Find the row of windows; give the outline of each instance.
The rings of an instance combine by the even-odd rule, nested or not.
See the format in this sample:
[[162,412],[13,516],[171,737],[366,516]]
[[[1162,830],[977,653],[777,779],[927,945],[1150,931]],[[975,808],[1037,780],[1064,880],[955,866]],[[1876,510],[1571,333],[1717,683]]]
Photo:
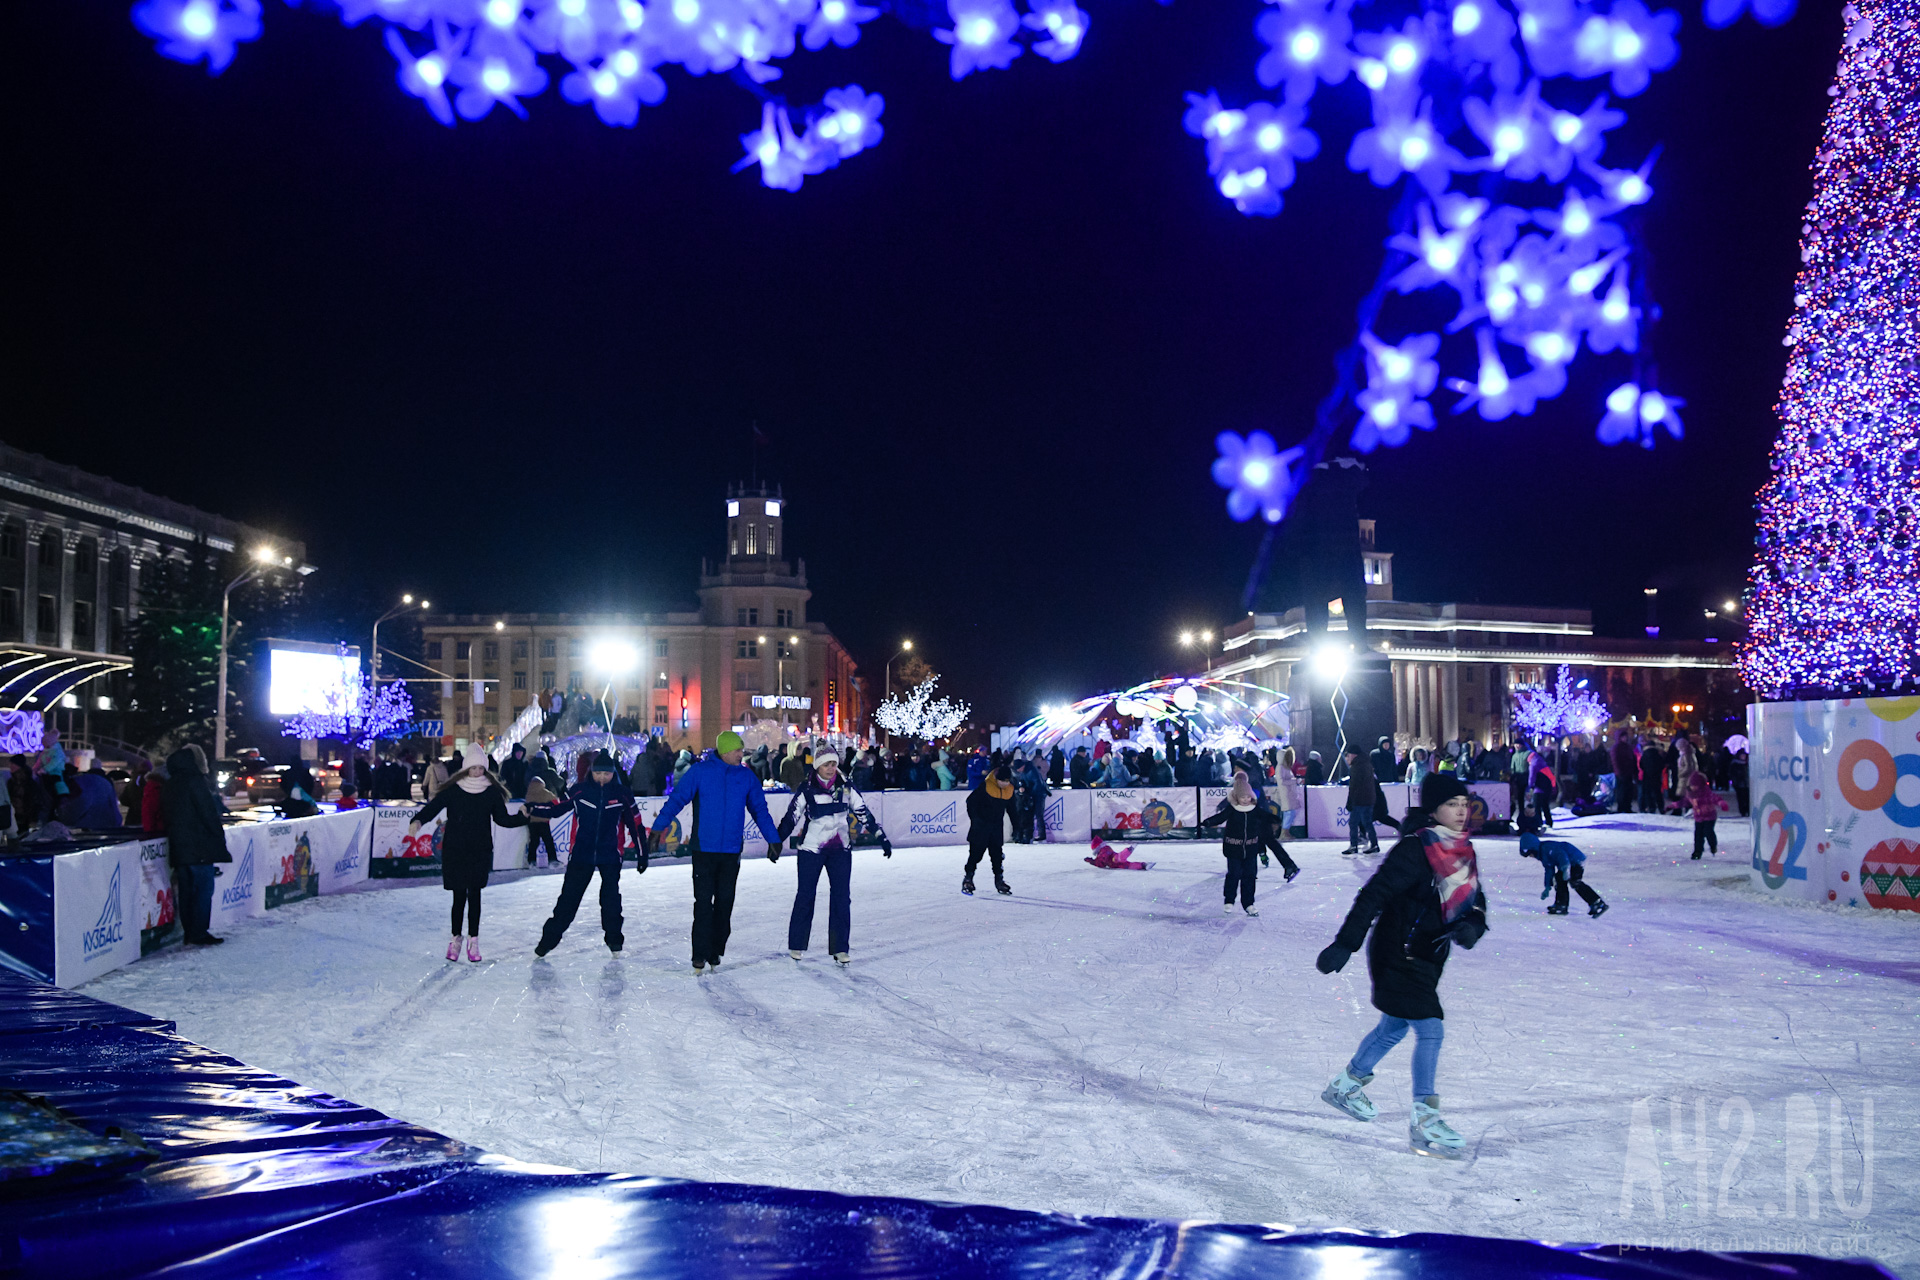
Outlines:
[[[763,539],[759,525],[750,521],[745,526],[745,554],[750,556],[762,554],[762,546],[766,555],[770,557],[777,555],[777,527],[771,524],[766,525]],[[742,552],[741,528],[739,522],[730,522],[729,537],[730,555],[739,556]]]
[[[501,655],[501,640],[481,641],[481,657],[484,662],[497,662]],[[529,645],[526,639],[511,640],[511,658],[515,661],[525,661],[529,654]],[[567,656],[571,659],[582,659],[585,653],[585,641],[574,636],[567,641]],[[458,661],[471,660],[473,642],[462,640],[454,642],[454,659]],[[444,642],[437,640],[426,641],[426,657],[430,660],[442,660],[445,656]],[[553,638],[543,638],[540,642],[540,658],[547,659],[557,658],[557,641]],[[669,641],[663,639],[655,641],[655,657],[669,657]]]
[[[741,627],[758,626],[760,622],[760,610],[756,607],[738,607],[736,611],[736,625]],[[775,619],[774,626],[781,628],[790,628],[796,625],[796,610],[788,608],[781,608],[773,611]]]
[[[43,533],[37,544],[37,561],[42,568],[57,569],[61,564],[65,549],[64,534],[58,530],[49,530]],[[0,560],[17,562],[22,560],[26,537],[25,528],[15,521],[0,525]],[[83,536],[74,549],[74,571],[78,577],[91,578],[96,573],[99,556],[97,540]],[[124,586],[128,580],[128,553],[122,548],[110,556],[109,571],[113,585]]]
[[[99,652],[94,605],[88,601],[77,601],[72,604],[73,649]],[[56,597],[50,594],[39,594],[36,601],[35,632],[42,643],[56,641],[59,628],[59,605]],[[17,636],[21,621],[21,598],[18,589],[0,589],[0,631]],[[108,642],[109,651],[122,652],[125,642],[125,610],[116,607],[112,612],[112,633]]]

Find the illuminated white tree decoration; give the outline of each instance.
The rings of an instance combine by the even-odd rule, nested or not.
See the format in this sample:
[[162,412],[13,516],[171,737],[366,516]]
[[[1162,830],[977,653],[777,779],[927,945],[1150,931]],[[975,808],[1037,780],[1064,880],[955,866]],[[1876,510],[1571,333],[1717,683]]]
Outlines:
[[[338,740],[354,748],[367,748],[378,740],[392,735],[412,724],[414,708],[404,682],[390,682],[375,688],[369,676],[362,676],[358,682],[329,689],[324,710],[302,713],[282,722],[282,735],[303,740]],[[344,643],[339,650],[343,660],[351,656]]]
[[1552,689],[1520,690],[1514,696],[1514,726],[1532,737],[1556,738],[1575,733],[1595,734],[1611,719],[1607,706],[1597,694],[1573,683],[1569,665],[1561,664]]
[[905,697],[890,696],[873,712],[873,721],[889,734],[928,742],[951,735],[971,714],[969,703],[944,698],[934,699],[933,694],[940,678],[934,674],[907,691]]

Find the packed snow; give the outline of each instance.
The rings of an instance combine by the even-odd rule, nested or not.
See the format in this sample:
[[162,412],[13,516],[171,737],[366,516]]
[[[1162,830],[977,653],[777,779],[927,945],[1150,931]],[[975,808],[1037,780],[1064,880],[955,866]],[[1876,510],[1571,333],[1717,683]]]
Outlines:
[[486,893],[482,964],[445,962],[448,897],[435,879],[310,900],[237,927],[222,948],[163,953],[89,984],[90,994],[177,1021],[182,1034],[244,1060],[497,1152],[554,1165],[1065,1211],[1865,1256],[1920,1278],[1920,1114],[1914,1106],[1920,915],[1772,902],[1748,884],[1747,823],[1723,818],[1720,856],[1690,862],[1688,822],[1636,815],[1565,823],[1611,913],[1548,917],[1538,868],[1509,837],[1478,840],[1493,930],[1473,952],[1456,952],[1441,986],[1448,1034],[1438,1076],[1444,1115],[1467,1138],[1469,1159],[1451,1164],[1408,1153],[1411,1036],[1384,1060],[1369,1091],[1381,1115],[1364,1125],[1330,1109],[1318,1095],[1373,1022],[1363,954],[1333,977],[1313,968],[1376,859],[1346,857],[1329,842],[1290,845],[1305,871],[1291,886],[1263,872],[1257,918],[1222,913],[1218,844],[1141,844],[1149,872],[1095,870],[1084,846],[1011,846],[1012,897],[960,895],[961,849],[860,852],[853,873],[853,965],[844,971],[826,955],[824,879],[812,948],[798,964],[786,952],[793,860],[745,864],[728,955],[718,974],[696,978],[689,964],[690,881],[684,863],[623,875],[628,949],[615,959],[601,941],[593,890],[559,950],[541,961],[531,951],[560,883],[553,873],[498,877]]

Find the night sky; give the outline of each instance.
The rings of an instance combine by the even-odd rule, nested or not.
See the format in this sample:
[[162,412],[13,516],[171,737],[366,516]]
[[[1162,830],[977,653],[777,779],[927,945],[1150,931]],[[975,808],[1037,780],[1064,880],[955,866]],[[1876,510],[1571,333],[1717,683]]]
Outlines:
[[[1207,473],[1216,431],[1266,428],[1287,444],[1304,433],[1379,262],[1392,197],[1344,169],[1345,143],[1366,112],[1356,83],[1319,94],[1311,124],[1323,141],[1274,220],[1244,219],[1215,194],[1180,119],[1186,90],[1254,98],[1254,0],[1097,3],[1082,56],[949,81],[946,46],[884,18],[852,50],[794,57],[784,88],[797,103],[850,80],[886,95],[885,142],[791,195],[728,171],[759,111],[740,84],[668,72],[669,98],[630,130],[611,129],[549,88],[524,122],[503,113],[448,131],[399,90],[375,29],[268,0],[265,33],[219,78],[160,59],[115,2],[20,6],[7,154],[8,302],[0,393],[7,442],[305,541],[321,570],[466,611],[691,609],[699,558],[721,552],[723,485],[750,473],[752,422],[772,437],[758,470],[786,488],[789,547],[808,561],[813,609],[874,675],[897,639],[911,636],[956,693],[996,720],[1174,667],[1177,630],[1232,620],[1260,530],[1232,524]],[[1699,634],[1700,605],[1739,590],[1751,545],[1750,499],[1765,470],[1809,171],[1839,38],[1837,7],[1817,3],[1781,30],[1707,31],[1685,3],[1681,61],[1635,100],[1606,157],[1622,167],[1663,143],[1648,220],[1661,389],[1685,398],[1686,439],[1649,451],[1594,442],[1602,393],[1627,374],[1623,358],[1582,356],[1569,391],[1531,417],[1494,425],[1448,415],[1404,449],[1378,452],[1362,513],[1376,517],[1404,598],[1591,607],[1603,632],[1637,633],[1646,585],[1660,585],[1669,630]]]

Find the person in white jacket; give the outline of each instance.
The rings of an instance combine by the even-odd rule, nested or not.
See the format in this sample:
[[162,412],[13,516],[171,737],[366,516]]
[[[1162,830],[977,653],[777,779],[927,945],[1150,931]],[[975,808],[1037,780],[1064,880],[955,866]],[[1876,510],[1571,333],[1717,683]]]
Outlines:
[[[851,862],[855,818],[863,818],[880,837],[882,852],[890,859],[891,845],[860,793],[839,776],[838,753],[826,747],[815,758],[813,768],[791,800],[778,828],[781,842],[791,847],[798,863],[797,890],[789,928],[789,947],[792,958],[799,961],[809,946],[819,878],[824,869],[829,881],[828,943],[833,959],[843,965],[850,963],[850,889]],[[768,854],[777,862],[777,850]]]

